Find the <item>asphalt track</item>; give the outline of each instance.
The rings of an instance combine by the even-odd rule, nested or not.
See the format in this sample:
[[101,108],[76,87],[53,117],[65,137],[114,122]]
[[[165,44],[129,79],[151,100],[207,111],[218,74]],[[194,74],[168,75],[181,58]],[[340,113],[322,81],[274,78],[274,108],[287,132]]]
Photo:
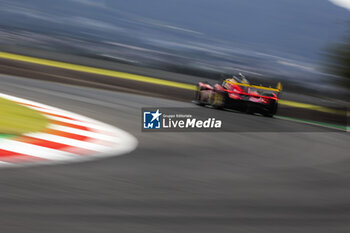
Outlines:
[[[292,129],[290,133],[142,133],[140,125],[141,107],[161,106],[168,107],[193,107],[193,104],[152,97],[80,87],[12,77],[2,75],[0,79],[0,92],[37,101],[81,114],[116,126],[133,134],[139,141],[138,149],[129,154],[85,163],[0,170],[0,232],[53,232],[109,232],[157,232],[161,233],[258,232],[318,232],[350,232],[350,155],[349,134],[321,129],[316,133],[305,133],[316,127],[278,119],[271,119],[232,112],[232,121],[257,127],[268,124],[276,128]],[[293,132],[298,127],[306,132]]]

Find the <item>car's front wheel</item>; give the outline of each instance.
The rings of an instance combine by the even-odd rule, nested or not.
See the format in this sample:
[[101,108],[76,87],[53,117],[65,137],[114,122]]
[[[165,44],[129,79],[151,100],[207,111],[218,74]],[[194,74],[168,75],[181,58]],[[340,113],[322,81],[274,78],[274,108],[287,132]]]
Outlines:
[[204,106],[205,104],[202,99],[202,89],[198,84],[197,89],[195,92],[195,101],[197,105]]

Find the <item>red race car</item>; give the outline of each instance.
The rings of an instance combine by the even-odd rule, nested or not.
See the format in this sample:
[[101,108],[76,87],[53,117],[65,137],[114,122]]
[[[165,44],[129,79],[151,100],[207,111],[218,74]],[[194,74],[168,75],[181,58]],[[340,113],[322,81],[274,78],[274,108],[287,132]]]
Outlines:
[[259,113],[268,117],[272,117],[276,114],[278,107],[278,97],[282,89],[281,83],[278,83],[277,88],[266,87],[253,85],[250,85],[247,79],[240,73],[238,76],[234,76],[231,78],[224,79],[221,84],[216,84],[213,86],[206,82],[199,82],[195,97],[195,103],[202,106],[207,105],[214,107],[214,108],[231,109],[242,111],[249,113]]

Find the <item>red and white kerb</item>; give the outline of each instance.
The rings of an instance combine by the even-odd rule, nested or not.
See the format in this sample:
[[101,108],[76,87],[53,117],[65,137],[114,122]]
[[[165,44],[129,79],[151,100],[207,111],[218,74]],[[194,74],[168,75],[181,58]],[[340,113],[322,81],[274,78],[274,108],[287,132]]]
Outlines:
[[46,129],[40,132],[30,133],[24,134],[20,136],[0,137],[0,167],[7,166],[18,166],[39,164],[62,163],[89,160],[109,156],[117,156],[131,151],[135,149],[137,145],[137,140],[133,136],[126,132],[113,126],[76,114],[57,108],[35,102],[20,98],[0,93],[0,97],[10,100],[35,110],[39,112],[49,119],[49,123]]

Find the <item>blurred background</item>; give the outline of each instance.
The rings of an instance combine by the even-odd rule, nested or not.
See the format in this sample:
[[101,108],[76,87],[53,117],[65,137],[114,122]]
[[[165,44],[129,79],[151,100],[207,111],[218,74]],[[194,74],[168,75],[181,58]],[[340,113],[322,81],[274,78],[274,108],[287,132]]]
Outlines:
[[[216,1],[204,0],[154,0],[150,1],[136,0],[63,0],[59,1],[49,0],[0,0],[0,49],[11,51],[18,50],[24,53],[30,49],[35,49],[37,55],[44,51],[75,55],[152,68],[216,79],[223,74],[242,72],[254,79],[283,80],[287,85],[305,88],[314,92],[328,93],[342,97],[348,95],[349,77],[350,12],[348,0],[267,0],[263,2],[259,0],[220,0]],[[82,63],[80,59],[75,59],[75,63]]]

